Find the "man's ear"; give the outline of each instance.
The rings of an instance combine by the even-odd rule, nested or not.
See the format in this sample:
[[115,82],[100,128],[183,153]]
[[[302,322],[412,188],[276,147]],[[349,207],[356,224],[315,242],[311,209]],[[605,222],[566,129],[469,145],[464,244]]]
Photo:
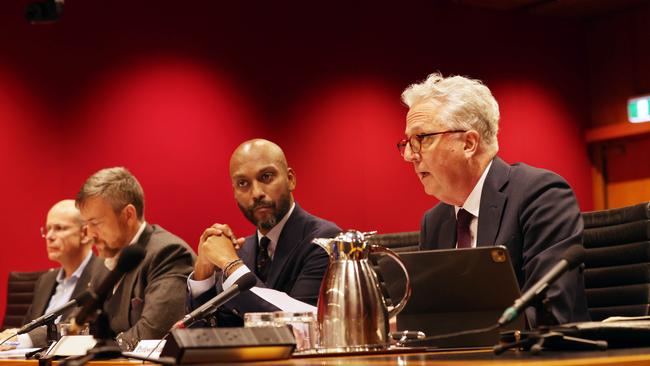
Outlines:
[[289,190],[290,192],[294,191],[297,183],[297,179],[294,171],[292,168],[288,168],[287,171],[287,176],[289,184]]
[[477,131],[473,130],[468,130],[470,131],[465,132],[465,137],[463,149],[466,156],[470,157],[475,155],[478,151],[481,140],[481,136]]
[[92,238],[88,235],[88,226],[86,225],[82,225],[80,229],[81,237],[81,241],[80,239],[81,244],[85,245],[91,242]]
[[126,221],[134,220],[138,220],[137,214],[137,210],[133,204],[127,204],[124,208],[122,212],[123,215],[127,215],[124,217],[128,220]]

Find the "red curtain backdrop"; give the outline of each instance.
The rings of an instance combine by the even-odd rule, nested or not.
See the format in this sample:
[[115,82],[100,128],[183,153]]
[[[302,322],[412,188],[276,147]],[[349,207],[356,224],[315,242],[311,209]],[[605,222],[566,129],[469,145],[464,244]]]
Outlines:
[[195,247],[203,229],[214,222],[230,223],[239,235],[250,235],[254,228],[244,220],[233,199],[228,174],[229,155],[240,142],[253,137],[269,138],[281,145],[298,176],[296,199],[308,211],[338,223],[340,227],[385,232],[418,230],[421,214],[437,201],[424,193],[412,167],[401,160],[394,143],[403,136],[405,109],[399,100],[402,89],[437,69],[446,75],[460,74],[482,79],[492,89],[501,106],[500,155],[510,162],[520,161],[559,172],[573,185],[582,209],[592,207],[589,161],[582,137],[586,121],[586,77],[582,25],[563,20],[486,12],[439,4],[379,5],[374,2],[319,5],[301,2],[227,3],[216,1],[111,1],[67,1],[64,16],[58,24],[30,25],[22,18],[27,0],[0,3],[0,156],[4,252],[0,260],[0,313],[3,313],[7,273],[12,270],[37,270],[57,265],[48,261],[39,229],[51,204],[61,199],[73,197],[87,176],[104,167],[125,166],[138,177],[146,193],[146,219],[176,233]]

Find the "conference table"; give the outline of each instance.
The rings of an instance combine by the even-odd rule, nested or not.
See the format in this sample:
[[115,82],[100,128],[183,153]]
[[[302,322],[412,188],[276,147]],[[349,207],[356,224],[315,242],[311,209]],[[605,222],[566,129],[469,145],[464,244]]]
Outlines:
[[[625,365],[650,365],[650,348],[632,348],[630,349],[615,349],[603,351],[564,351],[544,350],[538,355],[533,355],[527,352],[517,351],[508,351],[500,355],[494,355],[489,349],[423,352],[415,353],[400,353],[346,356],[308,357],[294,358],[286,360],[233,363],[213,363],[213,365],[303,366],[335,366],[368,365],[376,366],[391,365],[407,366],[411,365],[476,366],[486,366],[501,365],[516,366],[520,365],[533,366]],[[133,366],[144,363],[141,361],[115,360],[93,361],[87,365],[94,366]],[[39,361],[33,360],[0,360],[0,366],[37,366]],[[58,365],[55,360],[53,366]]]

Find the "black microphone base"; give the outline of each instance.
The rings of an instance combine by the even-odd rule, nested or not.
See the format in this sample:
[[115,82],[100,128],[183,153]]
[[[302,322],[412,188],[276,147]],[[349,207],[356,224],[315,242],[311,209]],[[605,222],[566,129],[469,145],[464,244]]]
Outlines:
[[90,333],[94,338],[98,340],[98,344],[101,343],[107,343],[114,342],[114,333],[111,328],[109,320],[106,314],[102,310],[97,316],[94,321],[90,323]]
[[[536,355],[542,352],[543,349],[564,350],[606,350],[609,344],[605,341],[588,339],[573,337],[558,332],[546,330],[539,330],[535,331],[526,331],[504,332],[502,335],[502,341],[493,347],[493,351],[497,356],[509,349],[520,349],[524,351],[528,351],[532,354]],[[516,332],[520,333],[515,338],[519,338],[512,343],[513,334]]]
[[94,347],[89,350],[85,355],[68,357],[59,364],[62,366],[81,366],[92,360],[107,360],[122,357],[122,350],[113,337],[113,332],[110,326],[107,315],[103,311],[99,311],[90,325],[90,332],[97,341]]

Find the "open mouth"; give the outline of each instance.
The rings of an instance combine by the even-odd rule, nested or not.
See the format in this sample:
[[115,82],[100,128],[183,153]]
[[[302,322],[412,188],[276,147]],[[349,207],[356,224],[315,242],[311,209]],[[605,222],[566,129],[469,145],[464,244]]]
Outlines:
[[420,179],[424,179],[426,177],[430,175],[430,173],[426,172],[418,172],[418,177],[419,175]]

